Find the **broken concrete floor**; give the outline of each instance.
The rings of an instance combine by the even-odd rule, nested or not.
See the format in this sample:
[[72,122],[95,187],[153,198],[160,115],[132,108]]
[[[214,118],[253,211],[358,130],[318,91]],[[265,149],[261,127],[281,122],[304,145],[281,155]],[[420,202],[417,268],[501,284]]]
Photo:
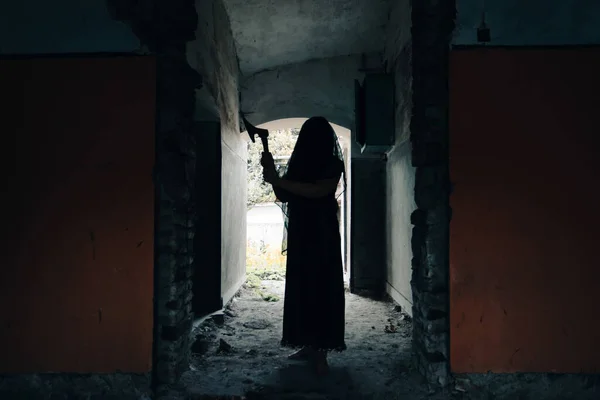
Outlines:
[[289,400],[313,399],[416,400],[420,399],[443,400],[564,400],[568,399],[587,400],[600,399],[600,379],[546,374],[512,374],[457,376],[456,382],[447,390],[433,390],[411,365],[412,326],[409,318],[402,314],[392,302],[374,300],[346,293],[346,351],[329,355],[331,373],[326,377],[318,378],[307,364],[288,360],[287,356],[292,350],[280,347],[283,311],[284,281],[262,281],[262,289],[243,288],[227,308],[221,318],[208,319],[196,328],[190,370],[184,373],[179,385],[160,399],[184,400],[232,399]]
[[[446,395],[431,393],[417,372],[411,368],[411,342],[412,330],[410,320],[398,310],[393,303],[373,300],[346,293],[346,342],[348,350],[330,355],[330,376],[320,378],[315,375],[309,365],[299,362],[290,361],[286,357],[292,350],[280,347],[282,327],[284,286],[284,281],[263,281],[262,296],[254,290],[243,288],[226,310],[222,323],[216,319],[210,320],[198,327],[191,370],[185,373],[181,381],[188,394],[188,398],[211,398],[203,396],[245,396],[250,399],[253,393],[259,398],[370,399],[448,399]],[[265,301],[264,292],[272,293],[280,301]]]

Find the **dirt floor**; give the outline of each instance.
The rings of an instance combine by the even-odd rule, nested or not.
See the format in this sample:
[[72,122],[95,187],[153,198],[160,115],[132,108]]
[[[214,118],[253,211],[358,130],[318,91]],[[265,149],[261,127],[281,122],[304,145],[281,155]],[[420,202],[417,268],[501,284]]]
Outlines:
[[447,399],[449,394],[433,393],[411,367],[411,319],[402,314],[391,302],[377,301],[347,293],[346,302],[346,351],[329,355],[330,372],[327,377],[317,377],[307,363],[290,361],[286,357],[292,350],[280,347],[283,311],[284,281],[262,281],[262,288],[256,289],[243,288],[226,310],[222,322],[217,318],[209,319],[196,329],[196,341],[193,347],[194,354],[191,371],[187,372],[182,379],[182,384],[187,388],[188,398],[210,398],[214,396],[244,396],[265,399],[406,399]]
[[[346,343],[349,350],[330,355],[330,376],[319,378],[308,365],[286,359],[291,350],[279,347],[282,325],[284,282],[254,279],[239,293],[223,314],[207,319],[196,326],[190,370],[185,372],[179,384],[172,387],[159,389],[156,399],[167,400],[243,400],[359,399],[370,400],[419,399],[490,400],[600,400],[600,375],[528,374],[487,374],[464,377],[455,376],[457,382],[445,391],[431,390],[411,365],[411,321],[390,302],[376,301],[348,293],[346,299]],[[59,376],[43,382],[38,374],[10,378],[0,377],[0,399],[118,399],[133,398],[149,400],[149,397],[90,395],[77,394],[82,377],[71,378]],[[100,392],[104,391],[109,380],[105,377],[91,378]],[[116,376],[115,386],[137,387],[135,382],[123,381]],[[45,387],[44,394],[40,394],[40,387]],[[36,394],[30,396],[23,388]],[[91,381],[83,379],[88,386]]]
[[295,400],[310,399],[417,400],[422,399],[443,400],[600,400],[600,375],[591,376],[544,374],[487,374],[458,377],[451,387],[442,391],[434,389],[427,385],[411,365],[411,342],[412,330],[410,318],[403,314],[389,301],[377,301],[346,293],[346,351],[329,355],[330,373],[325,377],[317,377],[308,364],[287,360],[290,349],[280,347],[283,311],[284,281],[261,281],[257,279],[243,288],[222,315],[207,319],[195,328],[196,339],[192,348],[194,353],[189,371],[184,374],[179,385],[160,398],[172,400],[209,400],[224,399]]

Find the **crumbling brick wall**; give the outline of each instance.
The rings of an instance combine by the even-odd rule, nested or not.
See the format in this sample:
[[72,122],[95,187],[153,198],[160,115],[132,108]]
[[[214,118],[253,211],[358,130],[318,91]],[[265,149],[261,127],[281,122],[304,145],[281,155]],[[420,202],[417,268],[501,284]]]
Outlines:
[[412,117],[410,126],[412,150],[412,164],[416,167],[415,188],[415,200],[417,207],[410,218],[414,226],[412,238],[413,264],[412,282],[414,330],[413,341],[415,360],[419,370],[430,382],[445,386],[450,382],[449,355],[449,226],[451,211],[449,203],[450,187],[448,163],[448,144],[449,140],[448,111],[449,100],[448,83],[450,43],[454,26],[456,7],[454,1],[413,1],[412,6],[412,74],[413,78]]
[[189,335],[193,318],[191,302],[192,297],[193,243],[195,220],[195,208],[193,198],[196,149],[194,141],[193,129],[195,105],[195,90],[202,85],[201,77],[189,66],[186,56],[186,44],[195,39],[198,18],[194,0],[116,1],[108,0],[109,8],[114,18],[125,21],[139,38],[143,46],[157,58],[157,83],[156,164],[154,176],[156,188],[155,243],[155,315],[153,384],[160,390],[161,386],[175,383],[189,364]]

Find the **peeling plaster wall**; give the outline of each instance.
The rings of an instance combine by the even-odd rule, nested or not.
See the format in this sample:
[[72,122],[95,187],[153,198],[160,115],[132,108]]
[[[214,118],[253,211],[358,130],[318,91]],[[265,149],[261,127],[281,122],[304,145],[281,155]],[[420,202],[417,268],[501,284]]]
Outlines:
[[279,66],[302,63],[312,59],[327,59],[344,55],[381,52],[385,35],[385,25],[390,5],[390,0],[316,0],[282,0],[274,1],[252,0],[224,0],[231,18],[242,74],[247,77],[262,71],[279,68]]
[[52,58],[0,61],[1,92],[9,119],[3,119],[3,136],[14,144],[3,148],[2,160],[9,162],[2,170],[10,213],[2,223],[2,251],[6,262],[0,270],[0,353],[0,373],[66,372],[71,373],[148,373],[152,367],[154,223],[154,186],[152,180],[152,168],[154,164],[155,60],[149,57],[87,58]]
[[[153,381],[157,387],[176,381],[181,371],[188,367],[189,343],[188,332],[191,325],[191,278],[193,256],[190,242],[194,235],[194,208],[190,201],[194,180],[195,147],[193,142],[191,112],[195,106],[194,91],[200,84],[199,76],[191,70],[182,54],[185,45],[193,36],[197,21],[193,1],[172,2],[100,0],[81,2],[65,0],[59,4],[37,1],[2,3],[0,15],[0,53],[64,53],[133,52],[143,46],[157,56],[156,92],[156,142],[154,178],[157,189],[150,197],[158,199],[154,217],[154,275],[155,286],[153,292],[155,307]],[[98,375],[74,378],[71,392],[93,393],[97,387]],[[129,383],[113,374],[101,376],[102,381],[113,379],[115,384],[105,395],[115,392],[118,397]],[[69,377],[51,375],[40,378],[48,385],[69,382]],[[28,382],[40,391],[39,377],[35,377]],[[96,77],[87,75],[88,82]],[[123,323],[128,326],[131,320]]]
[[[593,0],[542,1],[493,0],[485,2],[486,20],[491,32],[491,45],[511,46],[510,50],[455,50],[452,55],[451,104],[451,178],[457,187],[450,200],[454,211],[451,227],[451,364],[453,372],[598,372],[598,362],[590,355],[597,353],[598,327],[583,316],[594,301],[582,299],[583,294],[597,292],[592,264],[587,259],[591,229],[584,235],[585,226],[592,226],[598,217],[592,212],[578,218],[579,210],[587,208],[582,203],[575,209],[565,208],[570,199],[577,198],[592,202],[596,194],[586,190],[593,174],[591,156],[580,144],[588,142],[588,149],[596,146],[589,130],[596,122],[588,120],[584,110],[591,105],[597,80],[589,68],[599,62],[584,55],[597,49],[555,51],[543,48],[549,46],[574,46],[600,44],[600,2]],[[457,0],[457,26],[453,41],[454,45],[475,45],[477,28],[481,23],[482,1]],[[505,147],[498,142],[493,150],[481,141],[483,132],[496,137],[507,133],[519,138],[519,147]],[[565,151],[573,156],[556,171],[552,167]],[[537,46],[536,52],[527,51],[523,46]],[[588,73],[584,85],[578,78]],[[565,228],[569,234],[558,240]],[[591,163],[578,169],[585,160]],[[567,143],[563,135],[570,131]],[[495,228],[489,233],[484,226]],[[570,226],[576,220],[577,229]],[[577,276],[587,277],[578,282]],[[510,103],[510,111],[503,106]]]
[[[244,79],[241,84],[242,92],[242,110],[247,113],[252,123],[256,125],[275,120],[287,118],[306,118],[318,115],[324,116],[331,122],[349,129],[354,127],[354,79],[362,79],[365,73],[358,71],[361,67],[360,55],[345,56],[315,60],[294,64],[290,64],[261,72]],[[375,53],[368,56],[368,63],[379,63],[379,55]]]
[[[221,128],[221,218],[220,222],[221,248],[221,295],[224,303],[228,302],[242,285],[245,279],[246,247],[246,207],[247,185],[247,140],[240,132],[238,113],[239,108],[238,81],[239,74],[237,57],[228,15],[221,0],[202,1],[198,0],[196,4],[199,18],[196,40],[188,44],[187,53],[190,64],[204,76],[204,84],[214,100],[218,109]],[[198,254],[196,265],[197,272],[201,273],[202,263],[202,254]],[[206,114],[197,109],[197,116]],[[210,148],[204,151],[215,151]]]
[[[600,145],[597,123],[600,59],[600,48],[570,49],[467,49],[453,52],[451,68],[451,176],[457,187],[451,197],[453,212],[450,241],[451,359],[453,372],[520,372],[599,373],[600,323],[597,317],[600,276],[597,253],[600,193],[596,184],[600,170],[596,155]],[[505,139],[507,133],[518,140],[518,147]]]
[[140,47],[139,40],[127,25],[110,17],[105,0],[91,0],[87,1],[71,0],[62,0],[58,3],[41,0],[25,0],[23,1],[4,1],[0,3],[0,54],[82,53],[101,52],[131,52]]
[[[86,324],[85,316],[77,323],[77,316],[59,317],[62,313],[67,312],[72,305],[62,310],[56,307],[46,314],[54,319],[48,324],[40,324],[36,314],[43,311],[38,307],[19,323],[37,323],[38,327],[29,330],[31,335],[44,331],[44,338],[37,338],[32,341],[44,347],[37,350],[30,346],[25,352],[31,356],[8,357],[9,352],[3,352],[4,371],[25,372],[65,371],[70,373],[24,374],[5,376],[0,380],[0,397],[10,399],[12,395],[35,397],[54,393],[86,396],[95,394],[109,396],[113,394],[125,398],[139,398],[142,392],[149,392],[152,342],[152,250],[150,254],[150,267],[145,277],[141,274],[144,264],[139,262],[149,255],[137,257],[118,251],[119,257],[111,262],[123,274],[134,274],[138,294],[145,292],[148,309],[143,312],[142,298],[129,302],[135,309],[133,316],[127,317],[128,307],[119,306],[117,313],[111,312],[111,306],[105,302],[103,319],[108,329],[118,333],[111,334],[111,340],[127,343],[126,337],[141,328],[143,333],[135,334],[134,341],[118,354],[112,354],[120,348],[118,344],[107,345],[105,350],[98,350],[103,340],[102,330],[97,330],[88,335],[80,335]],[[125,23],[112,19],[105,0],[93,0],[84,2],[72,0],[62,0],[59,4],[37,0],[18,2],[0,2],[0,56],[14,55],[25,58],[31,55],[69,54],[75,57],[82,53],[131,53],[140,48],[140,41]],[[92,279],[94,272],[79,270],[57,284],[64,296],[74,290],[80,291],[86,286],[80,282],[74,286],[68,283],[76,279]],[[151,140],[154,133],[152,122],[155,106],[149,103],[151,108],[142,113],[145,117],[142,122],[137,121],[142,117],[133,117],[137,122],[136,128],[128,127],[127,132],[132,133],[150,123],[146,138]],[[77,336],[65,346],[50,345],[48,341],[69,339],[69,333],[61,334],[62,330],[55,327],[47,331],[38,326],[61,326],[60,319],[64,319],[64,327],[69,331],[77,332]],[[112,89],[109,81],[102,90],[116,90],[114,97],[125,100],[119,113],[136,104],[138,92],[131,98],[120,94],[127,88]],[[86,73],[78,88],[85,88],[82,96],[93,96],[93,82],[98,82],[105,70],[98,72],[92,81]],[[47,95],[56,95],[57,91],[35,92],[45,85],[53,85],[52,78],[37,85],[32,96],[40,99]],[[92,289],[80,297],[79,309],[97,297]],[[136,210],[143,212],[148,209],[140,205],[148,201],[153,202],[154,197],[151,189],[148,199],[137,198]],[[133,82],[145,75],[138,70],[128,78],[112,78],[111,82],[121,79],[127,79]],[[128,184],[124,197],[136,196],[135,186]],[[153,210],[150,209],[150,215],[141,219],[140,226],[154,221]],[[129,177],[120,170],[114,178],[113,185]],[[111,240],[117,247],[121,246],[125,237],[121,234]],[[25,284],[19,285],[13,279],[12,286],[23,293],[27,290]],[[80,79],[79,73],[84,70],[81,64],[72,74],[71,79]],[[68,253],[52,255],[49,262],[58,262],[63,255],[74,254]],[[105,218],[102,229],[111,229],[112,218]],[[115,293],[121,289],[106,281],[105,287],[113,287],[107,293]],[[150,224],[151,237],[143,242],[149,246],[154,239],[153,228]],[[68,268],[75,259],[68,259],[58,268]],[[133,153],[137,154],[144,140],[141,136]],[[15,77],[26,70],[21,70],[10,75],[13,83],[18,82]],[[85,196],[80,185],[73,196]],[[129,266],[117,267],[125,259],[130,259]],[[21,344],[27,344],[27,336],[20,335]],[[143,373],[116,373],[119,371],[147,371]],[[47,102],[57,106],[61,103],[53,98]],[[121,322],[127,320],[128,332],[122,331],[124,326]],[[127,201],[122,198],[116,204],[127,206]],[[65,86],[57,90],[66,97]],[[84,339],[84,350],[76,343]],[[105,129],[102,124],[93,124],[95,128]],[[145,100],[151,100],[146,92],[142,91]],[[60,279],[55,270],[51,279]],[[121,68],[117,74],[126,73],[127,68]],[[127,142],[123,136],[117,140],[123,144]],[[11,352],[17,350],[20,345],[12,345]],[[76,372],[101,373],[81,375]],[[75,326],[69,329],[69,324],[79,324],[79,328]],[[131,287],[125,291],[132,297]],[[9,339],[4,338],[1,343],[10,343]],[[75,190],[64,186],[63,191]],[[31,148],[25,157],[31,157]],[[104,276],[96,285],[110,276]],[[48,307],[53,301],[44,301]],[[72,107],[82,106],[80,101]],[[123,212],[113,209],[113,214]],[[52,291],[46,291],[46,295],[52,295]],[[128,279],[121,281],[127,286]],[[84,129],[89,135],[94,132]],[[110,132],[121,132],[118,128]],[[3,301],[4,305],[14,301]],[[67,119],[73,124],[72,116]],[[99,119],[106,122],[106,116]],[[130,233],[137,228],[130,227]],[[2,290],[6,296],[10,292]],[[60,354],[54,354],[58,348]],[[32,121],[39,118],[39,113]],[[55,233],[54,238],[61,237]],[[134,169],[140,166],[131,165]],[[24,226],[21,220],[18,225]],[[95,236],[102,235],[97,231]],[[96,308],[96,324],[98,315]],[[89,354],[99,352],[94,356]]]
[[414,193],[415,169],[411,164],[410,119],[412,114],[411,27],[411,9],[409,0],[396,1],[391,13],[387,36],[385,56],[389,70],[395,77],[395,94],[396,110],[395,119],[396,139],[394,148],[388,155],[386,175],[387,179],[386,203],[387,277],[387,291],[392,297],[411,316],[413,303],[411,286],[412,272],[411,260],[412,256],[411,240],[412,234],[411,213],[415,210]]
[[[517,46],[532,45],[573,45],[596,44],[600,43],[600,30],[597,25],[600,18],[600,2],[596,0],[562,0],[558,1],[536,0],[487,0],[485,3],[486,21],[491,33],[491,40],[490,45],[513,45]],[[456,0],[458,12],[453,44],[462,45],[477,44],[477,29],[481,22],[482,0]]]

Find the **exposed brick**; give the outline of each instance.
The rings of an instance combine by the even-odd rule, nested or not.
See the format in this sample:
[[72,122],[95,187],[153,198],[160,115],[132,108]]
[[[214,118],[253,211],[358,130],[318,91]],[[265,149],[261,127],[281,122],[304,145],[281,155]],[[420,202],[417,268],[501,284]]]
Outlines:
[[449,245],[448,226],[451,214],[449,203],[450,184],[448,169],[448,103],[448,51],[456,13],[454,1],[429,0],[412,3],[412,104],[412,116],[410,125],[412,150],[412,164],[416,167],[415,186],[415,201],[418,209],[410,216],[413,227],[412,245],[413,253],[412,265],[413,269],[411,285],[413,294],[413,340],[414,358],[417,368],[431,384],[445,386],[450,383],[449,352],[448,283],[449,263],[448,259]]
[[157,160],[154,179],[159,193],[157,201],[158,208],[155,267],[158,272],[157,277],[155,299],[158,305],[157,328],[155,339],[155,388],[175,383],[188,365],[190,343],[188,338],[192,319],[190,303],[192,287],[193,240],[197,216],[193,199],[195,176],[195,141],[192,129],[195,106],[195,90],[202,86],[202,77],[188,64],[186,56],[186,43],[195,39],[198,20],[194,0],[153,1],[143,0],[132,4],[130,9],[121,7],[114,13],[129,16],[126,20],[140,39],[157,57],[157,75],[156,156]]
[[434,165],[437,165],[446,161],[447,161],[448,155],[444,145],[440,143],[426,143],[421,146],[413,146],[412,157],[412,165],[418,167],[422,167]]
[[426,225],[427,217],[427,211],[421,209],[417,209],[412,212],[411,217],[411,223],[416,226],[422,226]]
[[445,313],[440,312],[440,314],[435,316],[436,317],[421,321],[422,329],[425,334],[434,333],[434,334],[448,332],[448,326],[449,322],[448,315]]
[[165,326],[162,328],[161,339],[167,341],[174,342],[181,338],[185,335],[189,334],[190,330],[191,330],[192,322],[190,318],[186,318],[179,323],[175,326]]
[[192,276],[193,272],[193,268],[189,257],[185,257],[188,259],[185,263],[180,264],[176,271],[176,273],[174,279],[174,283],[180,283],[184,282],[189,281]]
[[422,260],[423,254],[422,252],[423,248],[423,244],[427,235],[427,226],[423,225],[418,226],[414,226],[412,230],[412,240],[411,245],[413,256],[417,264],[413,263],[413,266],[419,265],[424,261]]
[[427,166],[425,167],[418,167],[415,176],[415,201],[418,207],[425,210],[435,208],[444,197],[448,195],[448,180],[447,167],[445,168],[441,166]]

